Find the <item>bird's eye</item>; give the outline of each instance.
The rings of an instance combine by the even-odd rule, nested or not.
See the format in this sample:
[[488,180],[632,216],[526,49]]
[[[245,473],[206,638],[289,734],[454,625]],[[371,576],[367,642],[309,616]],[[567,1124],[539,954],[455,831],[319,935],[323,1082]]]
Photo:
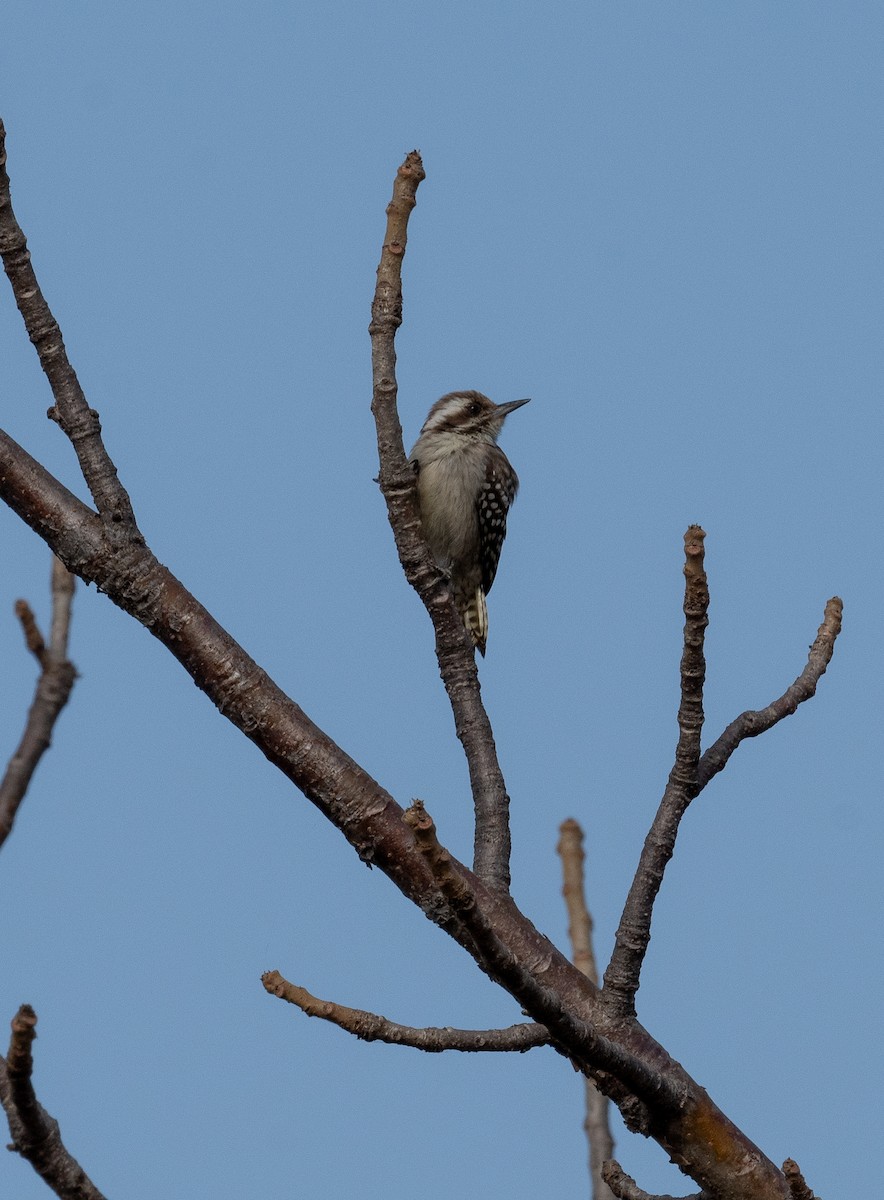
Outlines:
[[480,411],[481,406],[476,402],[472,402],[469,406],[468,412],[472,415],[477,415]]

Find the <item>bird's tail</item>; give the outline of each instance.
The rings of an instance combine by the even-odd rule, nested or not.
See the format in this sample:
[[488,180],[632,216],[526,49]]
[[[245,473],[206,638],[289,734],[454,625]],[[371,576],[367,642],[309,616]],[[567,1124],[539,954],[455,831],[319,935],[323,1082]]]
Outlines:
[[484,657],[485,653],[488,631],[488,615],[485,594],[481,586],[477,586],[473,594],[468,600],[463,612],[464,624],[480,654]]

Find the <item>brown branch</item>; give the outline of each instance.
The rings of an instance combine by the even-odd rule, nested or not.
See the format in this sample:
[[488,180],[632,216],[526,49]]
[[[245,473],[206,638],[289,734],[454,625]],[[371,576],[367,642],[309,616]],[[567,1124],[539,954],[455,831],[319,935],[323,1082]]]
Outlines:
[[[664,1097],[644,1129],[702,1185],[710,1190],[730,1188],[731,1200],[786,1200],[786,1181],[777,1167],[717,1108],[707,1094],[636,1021],[608,1022],[597,1012],[605,1036],[589,1037],[586,1022],[594,1013],[598,993],[502,892],[494,892],[449,856],[453,870],[470,883],[464,902],[476,905],[470,925],[443,892],[400,809],[391,796],[305,715],[146,548],[130,544],[124,553],[108,553],[100,519],[4,433],[0,432],[0,496],[49,545],[75,574],[95,584],[117,605],[132,615],[169,649],[220,711],[338,827],[363,860],[379,867],[429,918],[448,932],[520,1003],[532,1019],[549,1027],[558,1049],[591,1073],[594,1050],[598,1050],[599,1070],[610,1070],[605,1088],[627,1117],[629,1092],[651,1096],[655,1079],[664,1087]],[[485,930],[487,946],[480,949],[472,929]],[[682,1107],[668,1102],[681,1089],[686,1101]],[[618,1050],[623,1064],[623,1080],[619,1079]],[[525,963],[524,973],[509,966]]]
[[788,1183],[791,1200],[819,1200],[808,1186],[797,1163],[792,1159],[787,1159],[783,1166],[783,1171]]
[[40,289],[32,266],[25,236],[15,217],[11,203],[10,182],[6,167],[5,129],[0,119],[0,255],[28,334],[37,351],[41,365],[49,382],[55,401],[48,415],[57,422],[73,444],[82,472],[99,512],[112,529],[131,531],[138,537],[131,501],[117,476],[116,469],[103,444],[98,413],[89,407],[75,372],[68,359],[59,327]]
[[68,700],[76,678],[76,670],[67,657],[68,636],[75,579],[55,557],[52,572],[52,621],[50,643],[47,649],[29,605],[23,600],[17,601],[15,609],[23,627],[27,646],[41,664],[41,672],[27,718],[24,733],[8,765],[0,785],[0,848],[10,834],[18,811],[39,762],[51,743],[52,732],[59,715]]
[[468,765],[475,812],[474,869],[479,878],[496,891],[508,892],[510,881],[509,799],[497,754],[490,722],[483,706],[472,644],[454,605],[450,585],[429,554],[421,532],[414,477],[406,459],[397,409],[395,334],[402,321],[401,266],[406,247],[408,219],[416,201],[416,190],[425,176],[419,153],[409,153],[398,172],[388,213],[387,229],[381,256],[369,330],[372,343],[373,391],[372,410],[376,421],[380,469],[378,477],[404,574],[425,605],[434,627],[439,670],[452,707],[456,733],[463,746]]
[[58,1122],[45,1111],[37,1099],[32,1082],[33,1061],[32,1046],[36,1033],[37,1015],[29,1005],[22,1005],[11,1023],[12,1032],[7,1059],[0,1058],[0,1102],[7,1113],[12,1141],[10,1148],[27,1160],[55,1194],[65,1200],[104,1200],[103,1196],[62,1143]]
[[698,768],[703,717],[703,688],[705,677],[704,637],[708,621],[709,592],[704,567],[704,531],[694,524],[685,533],[684,647],[681,662],[681,700],[678,715],[679,735],[674,764],[657,813],[645,842],[617,932],[614,951],[605,974],[603,1000],[613,1013],[623,1016],[634,1015],[641,969],[650,939],[652,913],[666,867],[672,856],[681,819],[698,789]]
[[572,948],[572,962],[594,985],[598,986],[598,975],[592,940],[593,922],[585,899],[583,832],[578,822],[570,817],[561,824],[557,850],[562,861],[563,885],[562,891],[568,917],[568,933]]
[[678,1110],[684,1104],[684,1090],[678,1081],[653,1068],[568,1011],[559,995],[537,978],[548,964],[542,961],[528,966],[524,957],[516,955],[502,940],[480,903],[469,875],[437,840],[435,824],[419,799],[405,813],[405,820],[414,829],[418,847],[423,854],[441,891],[474,941],[482,965],[489,975],[517,996],[535,1019],[547,1027],[558,1045],[569,1046],[569,1056],[594,1069],[608,1073],[626,1085],[637,1098],[662,1112]]
[[695,1193],[688,1197],[678,1198],[668,1195],[653,1195],[641,1189],[631,1177],[625,1173],[616,1160],[610,1160],[604,1164],[603,1176],[612,1193],[620,1200],[709,1200],[705,1192]]
[[826,604],[823,621],[811,646],[806,667],[783,695],[762,710],[746,711],[733,721],[704,753],[700,761],[698,776],[698,791],[703,789],[714,776],[723,770],[730,757],[742,741],[765,732],[783,719],[793,714],[801,703],[813,697],[820,679],[825,672],[832,658],[835,642],[841,630],[843,607],[841,599],[833,596]]
[[[566,819],[560,827],[560,837],[557,848],[562,862],[563,880],[563,891],[568,917],[573,963],[594,985],[598,986],[598,975],[592,943],[593,921],[586,902],[584,868],[583,831],[574,819]],[[602,1172],[604,1163],[613,1158],[614,1142],[609,1121],[609,1101],[590,1078],[584,1077],[586,1114],[584,1124],[589,1150],[589,1165],[593,1200],[611,1200],[612,1193],[605,1181]]]
[[501,889],[493,890],[440,848],[431,855],[392,797],[302,712],[135,537],[110,540],[103,521],[4,434],[0,433],[0,495],[55,551],[68,568],[106,593],[112,601],[136,618],[174,654],[223,715],[239,728],[344,834],[365,861],[380,867],[413,902],[471,953],[482,968],[522,1004],[530,1018],[549,1027],[556,1049],[599,1078],[625,1112],[631,1094],[648,1104],[644,1129],[707,1191],[737,1200],[788,1200],[785,1176],[714,1104],[705,1092],[634,1019],[614,1018],[599,1006],[597,991],[524,916]]
[[288,981],[277,971],[269,971],[262,976],[262,982],[267,992],[294,1005],[308,1016],[321,1018],[366,1041],[381,1041],[389,1044],[406,1046],[430,1053],[452,1050],[464,1052],[521,1052],[550,1044],[551,1038],[546,1027],[533,1023],[515,1025],[504,1029],[478,1030],[405,1026],[373,1013],[317,998],[305,989]]

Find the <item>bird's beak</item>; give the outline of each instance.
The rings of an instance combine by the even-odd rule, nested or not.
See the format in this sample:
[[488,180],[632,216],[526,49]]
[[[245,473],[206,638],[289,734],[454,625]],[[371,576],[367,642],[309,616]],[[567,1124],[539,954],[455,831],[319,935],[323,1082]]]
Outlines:
[[498,414],[505,417],[517,409],[528,403],[531,398],[526,398],[504,403],[497,405]]

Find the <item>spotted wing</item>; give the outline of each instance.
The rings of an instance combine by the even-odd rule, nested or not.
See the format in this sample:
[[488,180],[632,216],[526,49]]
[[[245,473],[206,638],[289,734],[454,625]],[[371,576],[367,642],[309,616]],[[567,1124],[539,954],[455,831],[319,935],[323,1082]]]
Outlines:
[[507,514],[518,490],[518,477],[503,452],[495,446],[487,461],[485,481],[477,499],[480,539],[480,560],[483,590],[487,594],[490,590],[494,580],[506,531]]

